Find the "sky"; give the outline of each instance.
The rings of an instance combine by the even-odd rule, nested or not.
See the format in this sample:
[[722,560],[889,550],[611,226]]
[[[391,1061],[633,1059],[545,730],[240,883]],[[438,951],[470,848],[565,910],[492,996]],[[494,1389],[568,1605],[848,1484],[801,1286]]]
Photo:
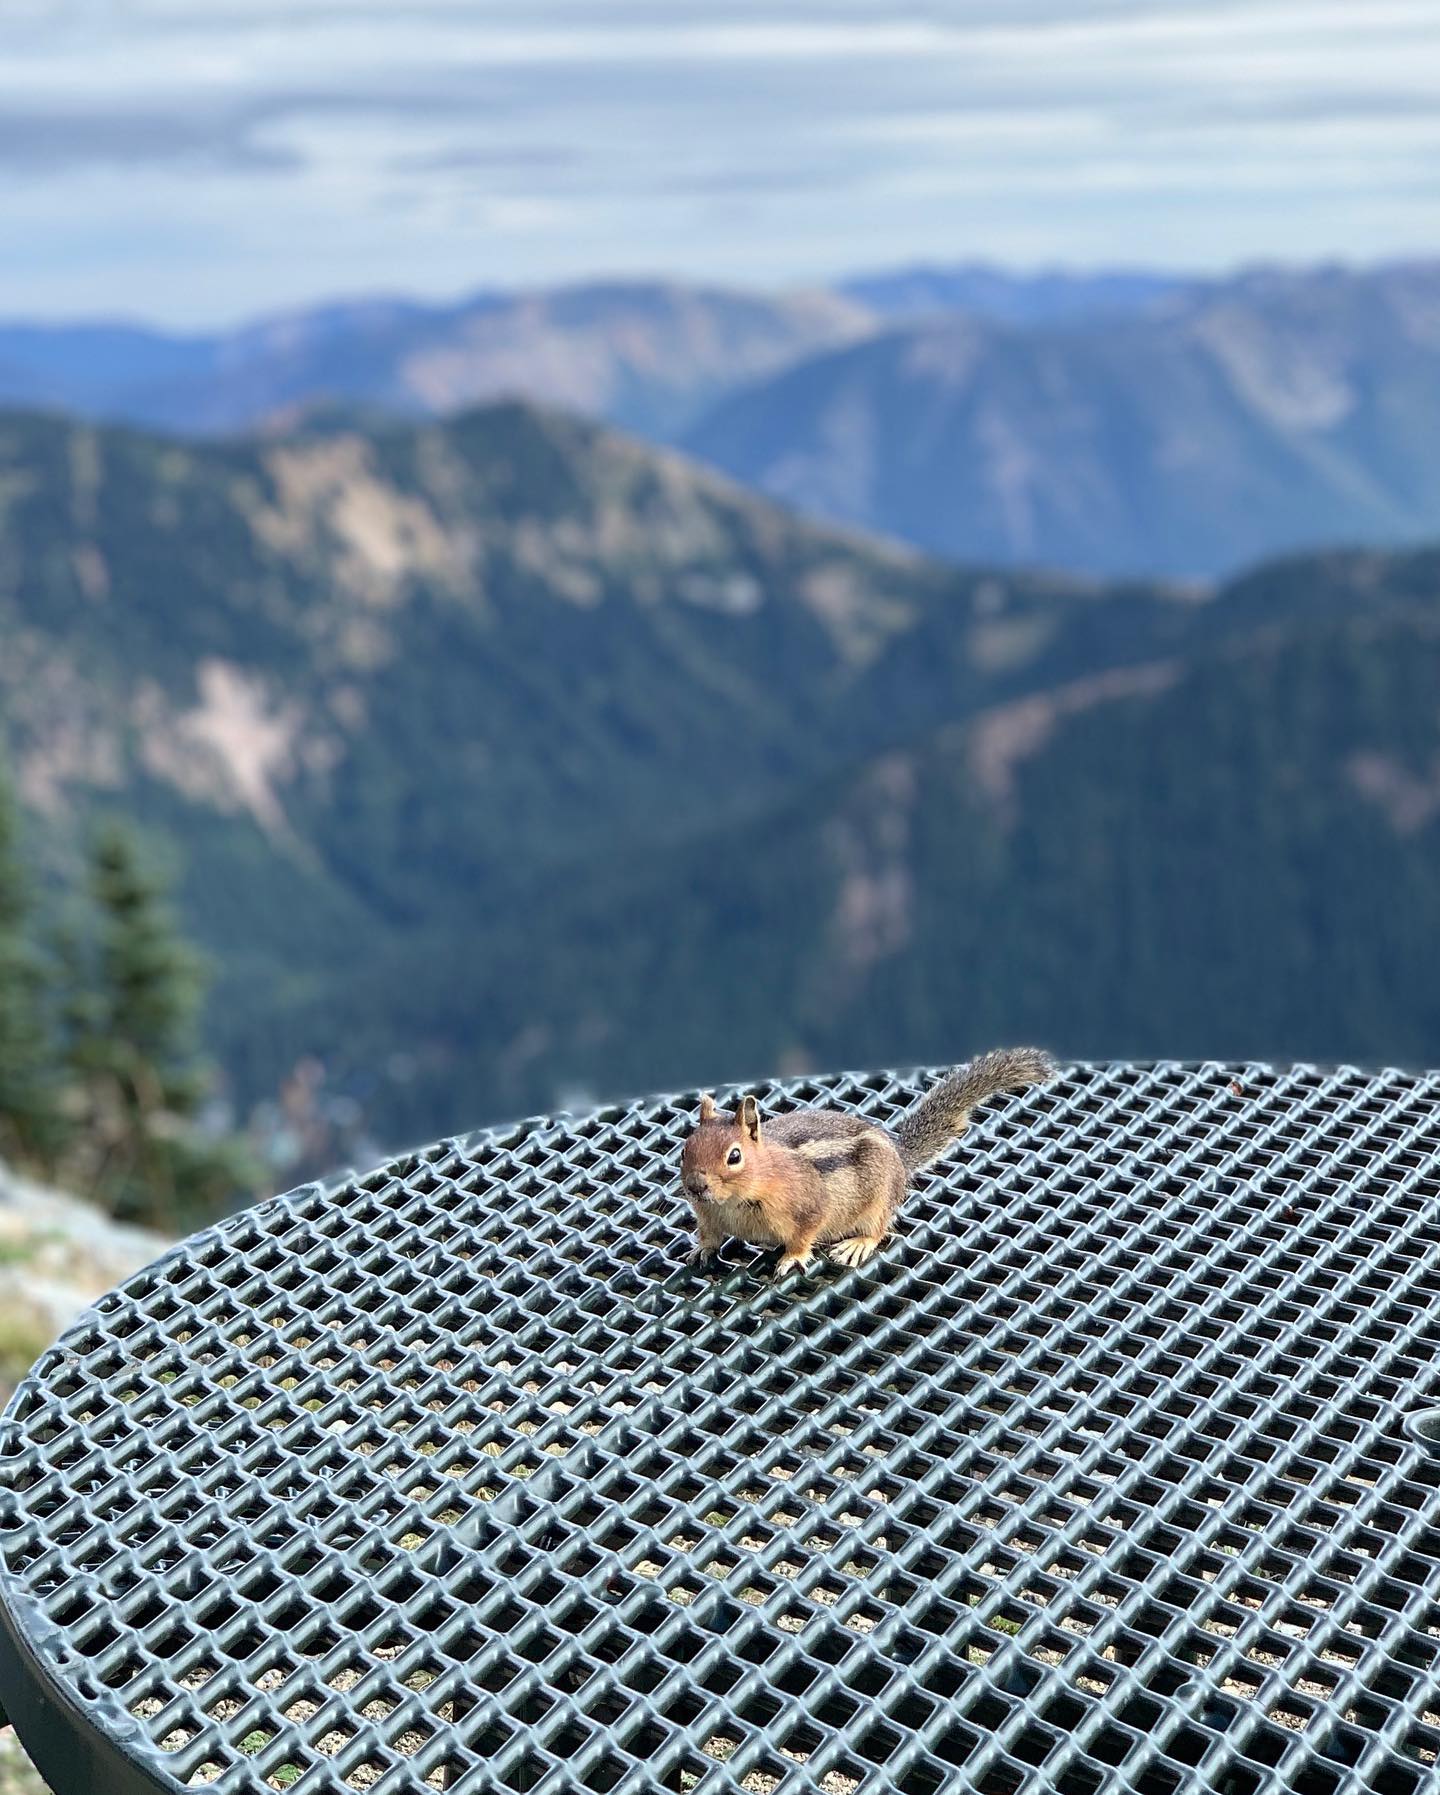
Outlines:
[[915,261],[994,260],[1022,267],[1133,265],[1212,271],[1257,260],[1358,260],[1440,252],[1440,0],[722,0],[159,0],[3,0],[5,49],[0,61],[0,316],[129,316],[195,328],[374,291],[432,297],[598,276],[667,274],[747,285],[791,285]]

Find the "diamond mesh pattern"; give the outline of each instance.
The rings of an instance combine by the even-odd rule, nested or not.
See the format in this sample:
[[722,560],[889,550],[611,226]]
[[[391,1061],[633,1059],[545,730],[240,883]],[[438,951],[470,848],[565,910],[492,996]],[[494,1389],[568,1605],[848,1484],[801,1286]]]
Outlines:
[[[1168,1065],[1077,1069],[1052,1087],[996,1102],[911,1201],[897,1236],[871,1266],[774,1287],[736,1265],[716,1284],[675,1269],[689,1214],[674,1193],[674,1160],[693,1105],[669,1100],[448,1142],[334,1191],[305,1188],[195,1238],[99,1304],[36,1369],[0,1425],[0,1693],[54,1778],[87,1751],[104,1790],[511,1791],[1032,1790],[1406,1795],[1432,1786],[1440,1743],[1440,1473],[1401,1422],[1439,1388],[1432,1078]],[[888,1121],[916,1095],[917,1080],[883,1075],[758,1088],[775,1105],[824,1098]],[[37,1687],[63,1698],[34,1720]]]

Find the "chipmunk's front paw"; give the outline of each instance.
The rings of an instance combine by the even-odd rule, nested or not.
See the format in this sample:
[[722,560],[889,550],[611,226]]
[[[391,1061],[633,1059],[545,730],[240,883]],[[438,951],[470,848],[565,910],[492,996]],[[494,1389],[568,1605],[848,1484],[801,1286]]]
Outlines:
[[853,1237],[836,1242],[827,1249],[828,1258],[842,1266],[855,1267],[863,1265],[875,1254],[881,1244],[880,1239],[869,1237]]
[[784,1253],[775,1265],[773,1277],[778,1280],[795,1271],[808,1269],[813,1262],[813,1253],[809,1248],[800,1253]]
[[697,1246],[687,1253],[685,1260],[686,1266],[703,1274],[717,1271],[720,1261],[719,1253],[714,1249]]

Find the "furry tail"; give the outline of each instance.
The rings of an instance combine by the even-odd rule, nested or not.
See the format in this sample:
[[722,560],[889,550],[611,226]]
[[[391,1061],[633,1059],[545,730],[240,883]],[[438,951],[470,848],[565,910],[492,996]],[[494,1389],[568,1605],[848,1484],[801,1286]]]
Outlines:
[[1048,1054],[1035,1048],[1011,1048],[988,1051],[947,1074],[907,1112],[893,1129],[907,1173],[914,1173],[938,1158],[967,1127],[972,1110],[997,1092],[1020,1090],[1052,1078],[1057,1068]]

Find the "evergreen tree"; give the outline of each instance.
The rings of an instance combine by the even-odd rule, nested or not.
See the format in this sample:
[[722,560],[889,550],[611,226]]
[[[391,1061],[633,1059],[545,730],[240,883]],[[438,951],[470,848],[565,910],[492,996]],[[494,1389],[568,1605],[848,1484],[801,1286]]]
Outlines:
[[256,1182],[254,1169],[239,1142],[206,1137],[194,1122],[211,1083],[196,1046],[195,1025],[205,989],[199,959],[180,937],[165,900],[164,886],[128,829],[112,821],[97,831],[90,849],[90,891],[97,927],[93,942],[71,936],[63,949],[68,965],[68,1056],[85,1111],[82,1175],[93,1197],[117,1214],[170,1227],[224,1207]]
[[50,995],[46,964],[31,936],[32,904],[30,882],[21,857],[21,819],[6,771],[0,766],[0,1158],[31,1168],[49,1171],[64,1140],[58,1064],[48,1005]]

